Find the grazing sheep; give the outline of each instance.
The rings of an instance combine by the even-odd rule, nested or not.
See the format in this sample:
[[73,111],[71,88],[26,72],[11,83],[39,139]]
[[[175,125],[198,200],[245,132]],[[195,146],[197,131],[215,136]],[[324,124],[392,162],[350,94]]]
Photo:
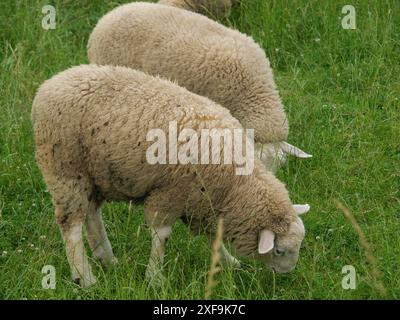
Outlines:
[[272,170],[285,159],[284,154],[289,153],[303,158],[311,156],[286,142],[288,134],[288,122],[273,77],[269,62],[264,52],[253,39],[235,30],[230,29],[201,15],[172,7],[148,3],[131,3],[116,8],[101,18],[90,36],[88,43],[88,54],[90,62],[102,65],[117,65],[131,67],[153,75],[158,75],[176,82],[194,93],[205,96],[227,108],[236,119],[246,128],[255,129],[256,150],[267,167]]
[[[107,266],[116,261],[102,221],[100,210],[101,204],[107,200],[144,202],[145,219],[152,231],[152,247],[147,276],[158,284],[162,278],[161,269],[164,252],[164,245],[176,220],[181,217],[195,232],[206,231],[210,236],[217,218],[224,218],[224,238],[241,256],[258,258],[278,272],[286,272],[295,267],[304,233],[304,227],[297,213],[308,211],[308,206],[293,206],[284,185],[265,169],[259,160],[255,161],[253,171],[248,175],[236,175],[239,162],[228,164],[150,164],[148,155],[153,145],[149,140],[149,133],[155,129],[168,132],[170,123],[175,121],[181,133],[191,127],[190,141],[199,132],[204,129],[231,130],[242,128],[239,122],[230,115],[229,111],[206,98],[194,94],[170,82],[124,67],[84,65],[69,69],[46,81],[39,89],[33,102],[32,115],[36,149],[36,159],[52,197],[57,221],[62,233],[74,280],[84,286],[92,285],[96,280],[92,273],[83,245],[82,228],[86,226],[89,244],[95,257]],[[235,264],[236,260],[223,247],[222,252],[224,262]],[[167,152],[157,149],[157,156],[167,156]]]
[[160,4],[168,5],[187,10],[207,15],[218,18],[225,17],[229,16],[231,9],[232,4],[230,0],[161,0],[157,2]]

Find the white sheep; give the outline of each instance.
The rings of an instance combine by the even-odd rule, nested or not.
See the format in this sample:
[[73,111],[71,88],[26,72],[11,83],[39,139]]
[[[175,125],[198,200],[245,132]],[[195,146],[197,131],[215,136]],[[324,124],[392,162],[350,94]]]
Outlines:
[[[100,207],[105,200],[126,201],[144,201],[145,218],[152,231],[152,247],[147,276],[157,283],[163,281],[161,273],[165,242],[171,233],[173,224],[180,218],[190,225],[191,229],[197,232],[202,230],[209,234],[213,233],[215,222],[221,217],[224,222],[224,239],[242,256],[260,259],[276,272],[287,272],[295,268],[304,234],[304,226],[297,214],[308,211],[309,206],[293,206],[284,185],[265,169],[259,160],[255,160],[254,169],[249,175],[236,175],[236,170],[243,165],[237,162],[217,164],[178,163],[174,164],[151,164],[147,156],[153,145],[149,140],[149,131],[156,129],[167,133],[171,122],[176,122],[181,134],[185,129],[189,133],[190,141],[201,143],[202,139],[196,135],[203,130],[236,130],[242,128],[239,122],[230,115],[229,111],[206,98],[194,94],[170,82],[124,67],[85,65],[69,69],[53,77],[40,86],[33,102],[32,115],[36,149],[36,159],[52,197],[56,215],[66,246],[66,250],[74,281],[86,287],[97,281],[91,270],[84,248],[82,230],[85,225],[92,254],[108,266],[116,261],[101,218]],[[222,248],[223,261],[236,265],[236,260]],[[157,149],[157,156],[166,156],[167,152]]]
[[194,93],[207,97],[230,110],[232,114],[244,127],[254,129],[257,153],[268,168],[273,171],[284,161],[286,152],[304,159],[311,156],[286,142],[288,134],[288,121],[275,84],[269,61],[260,46],[251,38],[235,30],[230,29],[204,16],[178,8],[157,4],[139,2],[123,5],[114,9],[101,18],[91,34],[88,43],[88,54],[90,62],[102,65],[119,65],[141,70],[152,75],[158,75],[176,82]]

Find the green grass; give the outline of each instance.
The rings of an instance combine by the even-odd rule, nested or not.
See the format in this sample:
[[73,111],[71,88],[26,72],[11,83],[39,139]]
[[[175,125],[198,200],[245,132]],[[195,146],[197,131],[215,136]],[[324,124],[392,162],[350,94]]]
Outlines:
[[[264,47],[274,69],[275,77],[289,117],[291,128],[289,141],[314,155],[311,161],[291,159],[279,173],[295,202],[310,202],[312,210],[304,219],[307,231],[297,268],[291,274],[274,276],[257,263],[246,261],[242,271],[225,270],[218,274],[213,298],[262,299],[362,299],[383,298],[374,286],[372,271],[354,230],[334,204],[334,199],[339,199],[353,212],[373,250],[389,298],[400,299],[400,279],[398,275],[400,256],[400,3],[396,0],[351,0],[357,11],[357,30],[341,29],[341,8],[350,1],[332,0],[248,0],[234,8],[231,17],[221,22],[251,35]],[[177,225],[167,249],[166,264],[167,283],[160,291],[148,289],[144,274],[150,248],[150,236],[143,220],[142,208],[113,203],[105,205],[103,212],[106,225],[119,265],[110,271],[94,265],[100,283],[84,291],[71,283],[63,243],[54,219],[51,200],[35,162],[30,115],[31,105],[36,89],[45,79],[71,66],[87,62],[85,46],[91,30],[102,15],[123,1],[49,1],[57,7],[57,29],[46,31],[41,28],[42,8],[48,1],[4,0],[0,4],[0,299],[137,299],[162,298],[181,299],[203,298],[210,258],[210,250],[204,237],[192,237],[182,224]],[[44,290],[41,285],[42,275],[41,270],[44,265],[55,265],[57,273],[57,290]],[[358,273],[356,290],[341,289],[343,265],[353,265]]]

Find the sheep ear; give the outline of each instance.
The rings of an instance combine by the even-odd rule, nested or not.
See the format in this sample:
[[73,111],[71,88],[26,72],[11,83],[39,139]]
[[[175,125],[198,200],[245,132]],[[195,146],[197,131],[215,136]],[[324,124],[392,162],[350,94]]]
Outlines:
[[286,142],[282,142],[280,143],[281,149],[286,153],[295,156],[299,158],[310,158],[313,156],[310,154],[308,154],[300,149]]
[[298,215],[301,215],[307,213],[310,209],[310,205],[306,204],[302,205],[298,204],[294,204],[296,205],[293,205],[293,207],[295,211]]
[[258,253],[261,254],[265,254],[272,250],[274,246],[274,241],[275,235],[272,231],[265,229],[260,232],[260,233],[258,249]]

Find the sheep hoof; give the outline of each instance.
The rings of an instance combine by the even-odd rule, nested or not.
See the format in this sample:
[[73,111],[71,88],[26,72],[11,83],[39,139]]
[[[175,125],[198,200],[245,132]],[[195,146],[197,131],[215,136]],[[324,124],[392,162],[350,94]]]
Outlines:
[[88,275],[85,277],[74,277],[73,280],[74,283],[77,284],[83,288],[87,288],[95,284],[97,281],[96,277],[93,275]]
[[112,258],[106,258],[108,259],[102,258],[99,259],[102,265],[106,268],[111,268],[117,265],[118,263],[118,259],[114,256],[110,257]]
[[236,260],[232,265],[231,263],[231,268],[236,269],[241,269],[242,266],[241,265],[240,261]]
[[241,269],[242,266],[240,262],[239,261],[235,261],[237,262],[231,263],[227,266],[232,269],[237,270]]
[[118,264],[118,260],[114,255],[111,259],[111,265],[114,266]]

